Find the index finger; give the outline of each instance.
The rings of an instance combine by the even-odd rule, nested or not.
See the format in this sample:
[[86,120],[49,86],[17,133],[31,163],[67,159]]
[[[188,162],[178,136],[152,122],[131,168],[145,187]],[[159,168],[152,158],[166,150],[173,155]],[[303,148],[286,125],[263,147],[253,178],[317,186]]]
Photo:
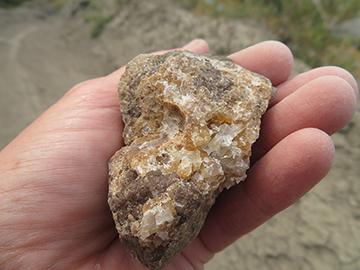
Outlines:
[[270,79],[275,86],[287,80],[291,73],[292,68],[293,64],[293,56],[290,50],[287,46],[280,42],[276,41],[265,41],[249,47],[230,55],[229,58],[241,66],[252,71],[262,75]]
[[[167,50],[163,50],[152,53],[152,54],[157,55],[161,55],[166,53],[167,52],[177,50],[187,50],[196,53],[202,54],[207,53],[209,52],[209,48],[208,44],[205,40],[201,39],[194,39],[180,48],[171,49]],[[117,84],[119,79],[120,79],[125,70],[125,67],[121,67],[107,76],[105,77],[109,80],[116,83]]]

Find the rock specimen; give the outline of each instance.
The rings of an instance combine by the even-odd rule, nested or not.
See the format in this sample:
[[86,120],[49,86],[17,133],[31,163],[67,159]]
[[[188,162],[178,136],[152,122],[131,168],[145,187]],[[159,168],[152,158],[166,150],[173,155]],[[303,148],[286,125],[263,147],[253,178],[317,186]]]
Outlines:
[[220,192],[245,179],[251,153],[251,147],[259,135],[260,121],[261,115],[266,111],[272,90],[270,81],[227,60],[219,60],[186,52],[176,51],[159,56],[149,55],[140,55],[129,63],[119,85],[119,95],[122,114],[125,125],[123,135],[125,146],[115,153],[109,164],[109,203],[120,239],[142,263],[151,269],[159,269],[178,253],[198,234],[211,207]]

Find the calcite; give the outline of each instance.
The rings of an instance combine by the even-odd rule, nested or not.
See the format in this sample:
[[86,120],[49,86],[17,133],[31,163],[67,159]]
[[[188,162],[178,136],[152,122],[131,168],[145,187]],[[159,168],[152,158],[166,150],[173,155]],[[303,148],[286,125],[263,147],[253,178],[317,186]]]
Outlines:
[[125,146],[115,153],[109,163],[109,193],[108,202],[121,240],[142,263],[151,269],[160,269],[197,236],[215,199],[224,188],[228,188],[245,179],[251,153],[251,147],[259,135],[261,115],[266,111],[272,90],[271,82],[267,78],[251,72],[227,60],[221,60],[183,51],[175,51],[160,55],[139,55],[128,64],[119,85],[120,106],[124,123],[123,138]]

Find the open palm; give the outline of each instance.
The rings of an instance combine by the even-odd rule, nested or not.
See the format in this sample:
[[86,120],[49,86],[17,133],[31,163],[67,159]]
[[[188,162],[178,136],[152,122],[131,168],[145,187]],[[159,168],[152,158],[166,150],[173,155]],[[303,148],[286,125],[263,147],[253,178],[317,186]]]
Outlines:
[[[0,152],[0,269],[7,270],[14,269],[146,269],[131,256],[118,239],[107,203],[107,161],[113,153],[121,147],[121,136],[122,124],[116,90],[123,68],[108,76],[84,82],[76,86],[41,116]],[[222,194],[211,211],[200,235],[169,264],[166,269],[200,269],[214,254],[264,222],[272,216],[290,205],[318,182],[330,169],[333,156],[333,145],[328,135],[343,127],[351,119],[356,104],[357,86],[355,80],[347,71],[334,67],[324,67],[305,72],[288,81],[293,59],[288,48],[279,42],[269,41],[253,46],[229,56],[237,63],[251,70],[266,76],[278,87],[278,91],[263,119],[260,138],[254,148],[253,163],[247,180]],[[200,53],[207,53],[208,47],[204,41],[197,40],[182,48]]]

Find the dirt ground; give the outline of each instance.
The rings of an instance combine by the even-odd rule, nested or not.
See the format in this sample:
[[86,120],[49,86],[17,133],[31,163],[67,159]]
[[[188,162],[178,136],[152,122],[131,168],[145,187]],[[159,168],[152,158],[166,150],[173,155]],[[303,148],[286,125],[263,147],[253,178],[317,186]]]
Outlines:
[[[143,52],[179,46],[196,37],[202,37],[209,41],[213,52],[227,52],[234,51],[263,40],[275,38],[271,33],[257,23],[248,21],[217,19],[197,16],[174,5],[173,1],[159,0],[148,1],[144,0],[133,1],[118,10],[114,19],[107,26],[99,38],[91,40],[89,27],[77,7],[81,1],[73,0],[59,12],[48,7],[31,4],[11,10],[0,10],[0,149],[22,129],[73,85],[83,80],[105,74],[125,63],[134,56]],[[209,270],[222,269],[256,270],[271,269],[314,270],[323,269],[360,270],[360,107],[352,123],[341,132],[333,136],[337,149],[334,167],[325,180],[299,202],[217,255],[205,268]],[[296,65],[299,71],[306,69],[306,65],[300,63]],[[104,1],[110,10],[112,1]]]

